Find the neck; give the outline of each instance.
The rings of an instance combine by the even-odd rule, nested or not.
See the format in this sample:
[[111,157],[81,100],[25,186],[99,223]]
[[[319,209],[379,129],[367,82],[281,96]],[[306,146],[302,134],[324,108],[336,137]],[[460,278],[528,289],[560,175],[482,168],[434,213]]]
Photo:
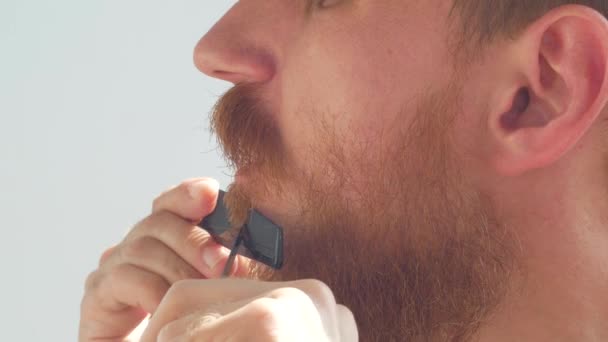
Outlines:
[[544,177],[544,181],[535,180],[534,187],[528,184],[521,188],[515,187],[507,191],[514,192],[514,204],[506,215],[515,218],[506,221],[516,231],[521,247],[521,277],[515,281],[511,292],[500,307],[479,332],[479,341],[608,341],[608,252],[608,230],[607,225],[608,201],[603,181],[587,186],[576,181],[557,187],[554,180],[563,178]]

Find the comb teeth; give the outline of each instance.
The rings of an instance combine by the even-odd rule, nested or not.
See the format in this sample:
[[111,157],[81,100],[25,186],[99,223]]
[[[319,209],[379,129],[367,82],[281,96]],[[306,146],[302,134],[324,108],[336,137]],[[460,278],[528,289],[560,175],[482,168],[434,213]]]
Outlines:
[[240,229],[240,231],[233,244],[233,247],[230,253],[221,276],[222,278],[226,278],[230,276],[233,266],[234,261],[239,250],[240,246],[242,242],[243,233],[246,228],[244,227]]

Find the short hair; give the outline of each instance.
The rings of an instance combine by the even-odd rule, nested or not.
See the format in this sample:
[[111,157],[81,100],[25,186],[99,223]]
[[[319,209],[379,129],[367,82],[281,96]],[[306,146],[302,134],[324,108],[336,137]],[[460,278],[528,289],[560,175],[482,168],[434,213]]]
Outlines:
[[475,47],[481,47],[498,37],[514,37],[530,24],[551,10],[562,5],[575,4],[586,6],[592,8],[608,18],[608,0],[454,0],[452,12],[458,14],[461,29],[458,40],[465,45],[470,47],[472,42]]

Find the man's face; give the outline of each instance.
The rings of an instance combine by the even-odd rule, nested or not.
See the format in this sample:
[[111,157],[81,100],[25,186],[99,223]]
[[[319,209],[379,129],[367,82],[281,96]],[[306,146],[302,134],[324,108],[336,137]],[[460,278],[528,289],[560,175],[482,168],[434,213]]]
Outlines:
[[249,207],[255,207],[285,229],[285,267],[277,273],[255,266],[251,275],[266,279],[317,278],[329,285],[339,301],[350,307],[355,314],[363,341],[453,339],[469,337],[504,296],[513,264],[510,240],[484,195],[476,186],[461,156],[466,151],[459,132],[463,125],[463,83],[450,56],[448,26],[449,1],[313,1],[242,0],[200,42],[195,53],[198,67],[209,75],[239,84],[219,101],[211,121],[226,155],[237,170],[236,182],[232,185],[228,200],[238,225]]

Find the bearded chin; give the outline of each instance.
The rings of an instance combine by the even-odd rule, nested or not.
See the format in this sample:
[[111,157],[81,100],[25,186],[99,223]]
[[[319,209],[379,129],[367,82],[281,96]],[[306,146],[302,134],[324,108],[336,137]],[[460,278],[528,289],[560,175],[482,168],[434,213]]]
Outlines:
[[[297,198],[298,210],[280,222],[285,232],[284,265],[279,272],[254,263],[250,273],[252,278],[271,281],[283,281],[312,278],[321,280],[332,289],[337,301],[351,309],[357,321],[361,341],[468,341],[505,297],[515,265],[512,238],[496,218],[491,203],[459,174],[459,165],[450,150],[449,118],[457,104],[457,91],[451,87],[421,98],[415,118],[409,126],[390,136],[391,144],[378,153],[363,149],[346,152],[348,140],[320,127],[315,141],[326,142],[308,163],[316,166],[313,171],[293,170],[286,167],[278,131],[266,137],[272,141],[262,141],[265,135],[250,130],[275,130],[267,114],[250,110],[261,106],[242,106],[250,109],[247,125],[234,123],[240,101],[255,103],[251,90],[237,86],[229,96],[222,99],[214,114],[215,130],[224,149],[233,161],[247,160],[255,171],[247,184],[233,184],[227,196],[227,204],[235,214],[234,221],[244,220],[246,210],[272,196]],[[220,130],[226,127],[239,127],[232,131]]]

